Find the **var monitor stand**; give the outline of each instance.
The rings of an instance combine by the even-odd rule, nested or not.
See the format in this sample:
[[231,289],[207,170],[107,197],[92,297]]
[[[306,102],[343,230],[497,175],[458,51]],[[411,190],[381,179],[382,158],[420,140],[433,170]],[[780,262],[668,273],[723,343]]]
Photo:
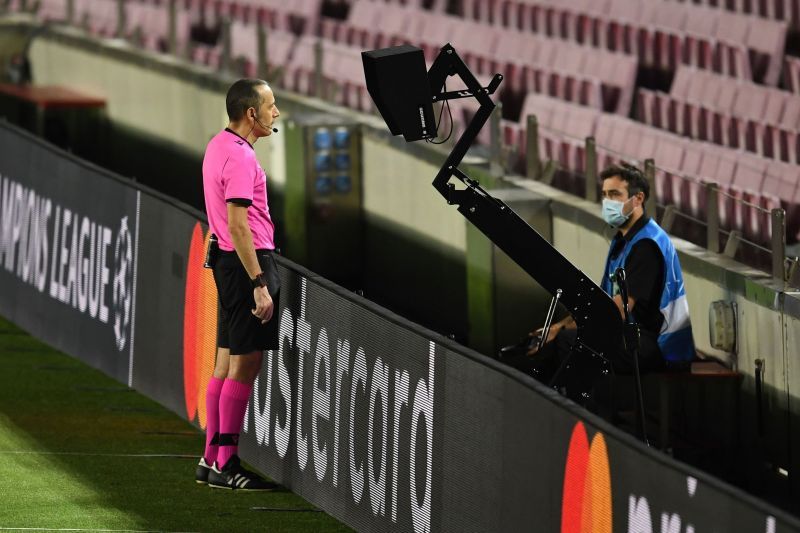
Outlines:
[[[562,255],[543,237],[503,202],[495,198],[458,168],[462,159],[496,106],[490,97],[502,81],[502,76],[496,73],[488,87],[482,87],[453,47],[448,43],[441,50],[428,72],[429,85],[434,102],[467,97],[475,97],[481,105],[432,182],[438,192],[465,217],[566,308],[577,324],[577,337],[571,353],[551,385],[579,403],[587,402],[595,378],[610,371],[607,355],[619,350],[623,336],[623,323],[617,306],[609,296],[585,274]],[[446,77],[458,75],[466,85],[467,90],[444,92]],[[461,183],[464,188],[456,188],[452,178]]]

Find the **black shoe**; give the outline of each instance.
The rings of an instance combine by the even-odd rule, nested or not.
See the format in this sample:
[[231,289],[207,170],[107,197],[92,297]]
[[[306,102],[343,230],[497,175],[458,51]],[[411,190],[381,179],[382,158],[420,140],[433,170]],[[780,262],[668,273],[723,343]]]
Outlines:
[[211,466],[208,465],[204,457],[201,457],[196,469],[196,483],[201,484],[207,484],[210,470],[211,470]]
[[213,488],[219,488],[235,490],[252,491],[269,491],[276,490],[279,486],[276,484],[265,480],[256,474],[247,470],[241,466],[239,457],[235,455],[228,460],[223,469],[219,469],[218,465],[215,461],[208,475],[208,485]]

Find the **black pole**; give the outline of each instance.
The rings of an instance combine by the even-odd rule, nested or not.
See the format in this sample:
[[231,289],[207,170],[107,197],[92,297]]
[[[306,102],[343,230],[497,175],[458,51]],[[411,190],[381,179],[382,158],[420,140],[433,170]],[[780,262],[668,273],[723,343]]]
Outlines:
[[636,424],[640,439],[649,447],[649,444],[646,433],[644,404],[639,361],[639,354],[640,332],[638,324],[635,323],[629,311],[628,302],[628,292],[626,276],[624,268],[619,267],[614,274],[616,282],[620,289],[625,326],[624,327],[624,349],[632,356],[634,364],[634,374],[636,393]]

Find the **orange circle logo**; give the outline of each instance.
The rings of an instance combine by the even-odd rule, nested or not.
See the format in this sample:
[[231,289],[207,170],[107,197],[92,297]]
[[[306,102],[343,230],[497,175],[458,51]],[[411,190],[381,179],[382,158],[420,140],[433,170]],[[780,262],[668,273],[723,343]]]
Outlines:
[[574,428],[570,440],[566,463],[562,503],[561,533],[612,533],[612,506],[610,472],[606,443],[602,433],[596,433],[590,446],[585,428],[582,422],[577,422]]
[[217,293],[212,271],[202,266],[210,235],[210,231],[204,238],[201,225],[196,223],[191,237],[186,275],[184,314],[183,348],[185,404],[189,420],[193,422],[197,418],[201,427],[206,428],[206,409],[205,398],[209,381],[213,373],[216,353],[217,313]]

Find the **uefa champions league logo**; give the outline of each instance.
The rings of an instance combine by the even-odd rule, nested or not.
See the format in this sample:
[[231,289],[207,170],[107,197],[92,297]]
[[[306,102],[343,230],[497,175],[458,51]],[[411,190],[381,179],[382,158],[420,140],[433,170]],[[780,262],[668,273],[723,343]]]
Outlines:
[[126,216],[121,219],[120,229],[117,235],[114,256],[115,273],[113,278],[112,305],[114,320],[114,330],[117,348],[121,352],[127,344],[131,314],[133,266],[133,248],[131,236],[128,226],[128,217]]

